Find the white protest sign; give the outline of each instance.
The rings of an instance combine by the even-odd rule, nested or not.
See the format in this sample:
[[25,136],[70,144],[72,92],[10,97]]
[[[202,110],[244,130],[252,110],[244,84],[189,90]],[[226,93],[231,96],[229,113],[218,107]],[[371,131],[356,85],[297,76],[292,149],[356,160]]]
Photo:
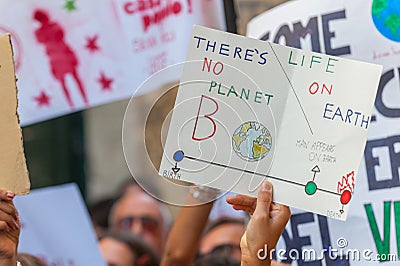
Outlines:
[[354,183],[364,148],[373,105],[381,71],[381,66],[309,52],[209,29],[195,25],[193,32],[173,114],[159,174],[164,176],[256,196],[258,185],[266,177],[273,183],[275,190],[275,201],[341,220],[346,220],[349,205],[354,189]]
[[20,252],[25,252],[37,256],[41,258],[50,265],[67,265],[71,266],[88,265],[106,265],[102,257],[97,243],[97,239],[88,214],[78,188],[75,184],[68,184],[59,186],[32,190],[30,194],[26,196],[16,197],[14,201],[21,220],[22,226],[18,250]]
[[[186,54],[187,41],[193,24],[199,24],[221,29],[225,29],[225,20],[223,0],[198,1],[178,0],[137,1],[119,0],[92,1],[86,0],[58,0],[54,1],[40,0],[33,1],[27,0],[1,0],[0,5],[0,33],[11,33],[14,49],[20,101],[19,112],[22,126],[28,125],[94,106],[130,98],[142,82],[154,73],[168,66],[183,62]],[[171,76],[164,80],[160,80],[151,90],[156,89],[165,83],[178,80],[180,76]]]
[[[279,259],[294,265],[399,265],[400,253],[400,130],[400,91],[399,87],[400,49],[400,6],[398,0],[355,0],[349,1],[309,0],[287,2],[255,18],[249,23],[247,32],[250,37],[271,41],[295,47],[368,62],[383,65],[383,69],[371,118],[367,141],[359,171],[347,221],[343,222],[297,210],[292,210],[292,216],[277,249],[285,249]],[[316,256],[302,256],[303,251],[315,251]]]

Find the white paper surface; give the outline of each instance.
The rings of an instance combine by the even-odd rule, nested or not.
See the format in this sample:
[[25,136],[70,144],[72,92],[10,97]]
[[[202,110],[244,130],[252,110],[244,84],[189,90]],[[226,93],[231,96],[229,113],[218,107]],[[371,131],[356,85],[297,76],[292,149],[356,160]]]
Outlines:
[[342,220],[346,219],[357,173],[365,143],[373,105],[381,71],[381,66],[309,52],[195,26],[189,46],[187,61],[183,73],[159,173],[165,177],[174,178],[250,195],[256,195],[258,186],[266,176],[273,184],[276,191],[274,201]]
[[41,258],[50,265],[67,265],[71,266],[96,265],[106,265],[102,257],[97,243],[97,239],[88,214],[78,188],[75,184],[68,184],[52,187],[32,190],[30,194],[26,196],[16,197],[14,201],[22,223],[22,226],[18,251],[28,253],[37,256]]

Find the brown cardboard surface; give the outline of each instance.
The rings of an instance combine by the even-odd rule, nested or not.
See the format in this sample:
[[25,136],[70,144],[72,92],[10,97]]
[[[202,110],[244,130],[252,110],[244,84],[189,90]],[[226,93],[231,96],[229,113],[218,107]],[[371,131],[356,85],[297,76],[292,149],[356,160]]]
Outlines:
[[0,37],[0,189],[10,191],[16,194],[28,194],[30,189],[30,184],[23,147],[22,136],[17,109],[18,104],[17,95],[16,79],[15,75],[12,48],[9,34],[2,34]]

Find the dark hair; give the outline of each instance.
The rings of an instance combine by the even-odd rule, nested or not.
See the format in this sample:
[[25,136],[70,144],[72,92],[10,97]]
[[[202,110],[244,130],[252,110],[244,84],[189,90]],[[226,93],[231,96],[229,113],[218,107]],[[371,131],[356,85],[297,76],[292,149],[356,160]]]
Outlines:
[[204,231],[204,235],[208,233],[212,230],[219,226],[226,224],[239,224],[245,226],[246,224],[246,220],[241,218],[223,217],[220,218],[209,222]]
[[202,256],[197,259],[194,263],[193,265],[196,266],[239,266],[241,262],[237,260],[228,256],[226,256],[219,254],[207,254],[209,255]]
[[109,226],[108,221],[109,213],[112,207],[115,202],[115,198],[106,198],[93,203],[88,205],[88,211],[91,218],[94,223],[106,230]]
[[134,265],[141,266],[156,266],[160,264],[160,259],[156,252],[150,245],[145,242],[139,237],[132,233],[128,232],[108,231],[99,238],[99,241],[106,238],[110,238],[115,240],[128,246],[132,253],[136,256],[136,260]]
[[47,264],[37,257],[26,253],[18,253],[17,256],[17,260],[24,266],[48,266]]

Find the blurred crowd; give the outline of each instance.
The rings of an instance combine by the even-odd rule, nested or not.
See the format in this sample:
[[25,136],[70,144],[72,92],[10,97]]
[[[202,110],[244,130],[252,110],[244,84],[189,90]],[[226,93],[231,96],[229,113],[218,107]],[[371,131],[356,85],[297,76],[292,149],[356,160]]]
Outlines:
[[[193,205],[196,201],[199,205],[182,207],[174,220],[168,206],[150,195],[137,184],[132,178],[122,185],[114,197],[103,199],[88,206],[88,209],[98,241],[99,248],[104,259],[109,266],[154,265],[271,265],[269,255],[262,260],[258,257],[260,249],[267,245],[270,249],[275,246],[290,216],[289,208],[279,204],[272,203],[272,185],[265,181],[260,187],[258,198],[253,198],[248,196],[228,194],[224,196],[219,190],[203,187],[192,187],[187,200]],[[17,254],[17,249],[20,231],[20,223],[18,213],[13,204],[14,194],[0,190],[0,265],[36,265],[41,266],[47,264],[37,258],[28,254]],[[280,265],[277,261],[272,261],[272,265]]]

